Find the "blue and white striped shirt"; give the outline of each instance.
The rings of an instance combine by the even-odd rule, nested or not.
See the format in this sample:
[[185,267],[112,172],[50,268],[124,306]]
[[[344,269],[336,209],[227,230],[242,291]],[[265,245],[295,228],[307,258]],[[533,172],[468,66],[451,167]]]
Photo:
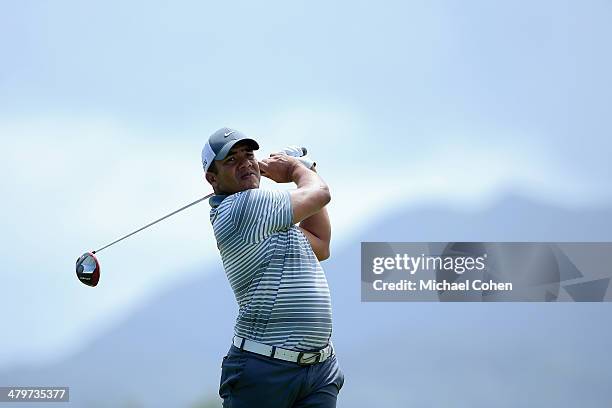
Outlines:
[[210,217],[226,274],[239,306],[239,311],[234,330],[235,335],[266,344],[299,351],[309,351],[321,349],[329,343],[332,330],[331,299],[326,277],[306,237],[292,221],[293,217],[289,192],[260,189],[250,189],[227,196],[217,195],[210,199],[211,208]]

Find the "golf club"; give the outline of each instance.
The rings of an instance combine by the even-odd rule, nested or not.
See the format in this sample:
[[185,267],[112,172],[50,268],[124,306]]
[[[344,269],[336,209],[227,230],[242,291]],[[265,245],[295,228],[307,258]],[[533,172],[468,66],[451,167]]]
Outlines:
[[78,258],[76,262],[76,273],[79,280],[86,285],[94,287],[98,284],[100,276],[100,265],[98,260],[95,255],[97,253],[133,235],[159,222],[204,200],[209,198],[215,194],[211,193],[191,203],[184,206],[179,209],[156,220],[120,238],[96,250],[85,253]]
[[[156,220],[118,239],[96,250],[85,253],[78,258],[76,262],[76,273],[79,280],[83,283],[88,286],[94,287],[98,284],[100,276],[100,264],[95,254],[133,235],[163,220],[200,202],[213,196],[215,193],[211,193],[184,206],[179,209]],[[307,155],[307,148],[295,146],[285,149],[285,153],[291,156],[298,157],[303,157]]]

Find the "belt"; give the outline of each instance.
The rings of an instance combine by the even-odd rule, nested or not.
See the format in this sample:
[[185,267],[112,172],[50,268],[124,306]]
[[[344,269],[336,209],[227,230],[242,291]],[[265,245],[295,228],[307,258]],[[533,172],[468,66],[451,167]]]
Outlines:
[[334,351],[331,343],[323,349],[316,351],[300,352],[267,345],[236,336],[233,336],[233,345],[242,350],[273,358],[296,363],[303,366],[312,365],[324,361],[333,355]]

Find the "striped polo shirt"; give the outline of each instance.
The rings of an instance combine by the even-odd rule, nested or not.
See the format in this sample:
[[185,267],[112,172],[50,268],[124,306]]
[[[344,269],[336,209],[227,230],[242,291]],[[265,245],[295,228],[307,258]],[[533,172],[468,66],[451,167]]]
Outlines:
[[226,196],[222,195],[213,196],[210,200],[211,208],[210,217],[226,274],[235,295],[239,309],[234,331],[235,335],[265,344],[298,351],[318,350],[326,346],[330,340],[332,329],[331,300],[326,277],[306,237],[292,221],[293,217],[289,192],[260,189],[250,189]]

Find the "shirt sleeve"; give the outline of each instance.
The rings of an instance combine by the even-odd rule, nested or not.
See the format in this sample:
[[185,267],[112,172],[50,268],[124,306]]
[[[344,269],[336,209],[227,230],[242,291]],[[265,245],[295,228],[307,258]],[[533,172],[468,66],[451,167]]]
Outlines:
[[264,239],[272,233],[289,229],[293,224],[293,215],[289,191],[285,191],[258,189],[252,189],[237,193],[236,197],[232,206],[231,218],[236,228],[245,241],[252,243],[258,242]]

